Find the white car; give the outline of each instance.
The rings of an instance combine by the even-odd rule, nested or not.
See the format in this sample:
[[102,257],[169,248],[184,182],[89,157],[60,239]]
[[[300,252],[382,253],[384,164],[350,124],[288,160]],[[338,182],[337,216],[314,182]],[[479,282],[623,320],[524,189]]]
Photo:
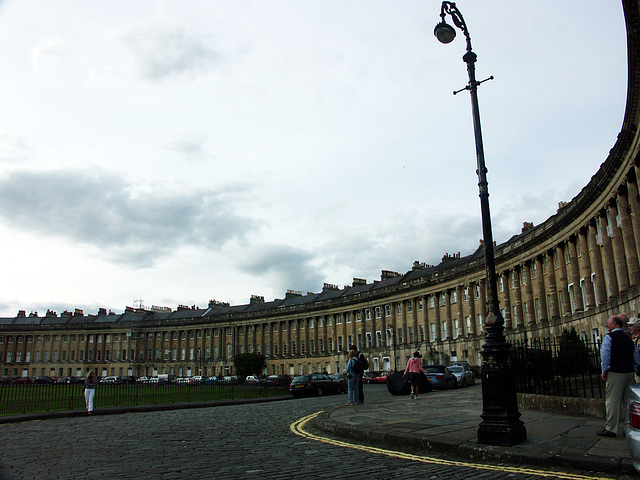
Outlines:
[[629,422],[625,429],[626,440],[628,448],[633,460],[633,464],[636,470],[640,473],[640,384],[635,384],[630,387],[631,393],[629,408]]
[[259,383],[260,381],[261,380],[257,377],[252,375],[245,377],[245,381],[248,383]]
[[205,380],[203,376],[199,376],[199,375],[198,376],[194,376],[190,379],[194,382],[192,383],[201,383]]

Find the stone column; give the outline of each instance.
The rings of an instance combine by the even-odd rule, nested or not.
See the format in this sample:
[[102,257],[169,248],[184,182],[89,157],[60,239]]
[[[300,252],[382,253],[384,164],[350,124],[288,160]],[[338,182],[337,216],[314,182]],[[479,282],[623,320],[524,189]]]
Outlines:
[[526,262],[521,266],[522,270],[524,287],[524,301],[527,306],[526,308],[528,313],[528,318],[524,318],[523,323],[525,327],[530,324],[535,324],[535,308],[533,296],[533,291],[532,278],[530,270],[530,262]]
[[440,294],[436,294],[434,300],[434,318],[436,337],[436,341],[443,341],[442,334],[440,312]]
[[634,167],[636,172],[630,173],[627,177],[627,199],[630,209],[631,214],[630,215],[634,235],[636,250],[636,256],[640,258],[640,206],[638,194],[637,175],[637,171],[638,167]]
[[571,306],[568,291],[568,285],[565,250],[566,246],[562,243],[556,246],[556,247],[559,276],[558,288],[561,301],[561,311],[563,316],[567,316],[571,315]]
[[614,257],[619,288],[619,294],[623,294],[627,292],[629,288],[629,277],[625,255],[625,247],[621,230],[617,223],[618,213],[617,204],[615,200],[611,200],[609,207],[610,218],[613,234]]
[[418,316],[418,301],[413,297],[410,301],[412,305],[412,326],[414,333],[414,343],[419,343],[419,339]]
[[446,290],[443,294],[445,299],[445,321],[447,333],[446,339],[453,339],[452,317],[451,308],[451,295],[450,290]]
[[602,256],[603,250],[597,243],[597,229],[595,224],[595,220],[591,220],[588,226],[588,233],[590,246],[589,251],[590,261],[594,277],[591,284],[594,291],[596,305],[602,304],[606,302],[605,278],[603,268]]
[[429,321],[429,316],[428,295],[423,295],[422,299],[423,305],[423,318],[424,338],[424,342],[427,346],[430,343],[431,339],[430,340]]
[[581,255],[579,258],[580,274],[584,287],[583,289],[584,293],[583,299],[587,309],[595,307],[595,300],[594,291],[591,280],[591,272],[592,272],[590,259],[589,244],[587,236],[588,234],[588,227],[582,227],[577,235],[577,240],[580,247]]
[[[603,248],[603,268],[605,275],[605,284],[607,287],[609,299],[613,299],[617,297],[619,293],[612,244],[612,240],[608,233],[607,228],[608,223],[607,219],[607,215],[605,211],[600,211],[600,221],[602,236]],[[611,226],[611,230],[613,230],[613,226]]]
[[[537,276],[536,281],[536,293],[538,297],[540,308],[539,317],[537,321],[539,323],[546,323],[548,320],[546,291],[545,287],[544,274],[544,268],[542,258],[538,255],[534,260],[536,267]],[[535,314],[537,317],[538,313],[536,310]]]
[[554,256],[556,252],[552,249],[546,252],[547,266],[547,272],[549,302],[550,320],[556,320],[560,318],[560,313],[559,302],[556,278],[556,269]]
[[625,192],[620,192],[618,196],[619,212],[622,228],[621,232],[624,246],[626,261],[631,286],[636,286],[640,284],[640,271],[638,261],[638,257],[632,222],[630,214],[630,209]]
[[574,287],[573,289],[575,306],[575,311],[584,311],[584,303],[582,293],[580,286],[580,281],[579,260],[576,247],[576,243],[578,240],[576,236],[571,236],[567,244],[571,261],[570,264],[570,277]]
[[522,300],[521,283],[520,276],[519,267],[514,267],[512,271],[513,284],[515,301],[515,316],[514,323],[516,328],[520,329],[524,327],[524,319],[522,305]]
[[504,305],[505,315],[504,314],[505,328],[507,330],[511,330],[514,328],[514,324],[512,316],[512,310],[511,305],[510,292],[509,271],[504,271],[499,273],[503,280],[503,284],[504,288],[502,294],[502,304]]
[[459,330],[458,335],[462,337],[467,337],[466,327],[464,319],[463,302],[464,304],[464,295],[463,286],[459,286],[456,288],[457,296],[457,309],[456,316],[457,314],[458,324]]

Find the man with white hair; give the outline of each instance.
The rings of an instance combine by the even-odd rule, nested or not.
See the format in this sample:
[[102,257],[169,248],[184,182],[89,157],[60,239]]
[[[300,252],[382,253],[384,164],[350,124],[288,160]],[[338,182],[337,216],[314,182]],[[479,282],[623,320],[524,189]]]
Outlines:
[[606,415],[606,423],[604,429],[595,433],[604,437],[616,437],[620,418],[620,411],[622,407],[627,419],[626,411],[628,407],[630,394],[628,387],[635,383],[635,373],[640,365],[640,359],[637,345],[623,332],[624,320],[619,316],[613,316],[608,319],[607,325],[609,332],[605,336],[601,347],[602,377],[606,382],[606,395],[605,399]]

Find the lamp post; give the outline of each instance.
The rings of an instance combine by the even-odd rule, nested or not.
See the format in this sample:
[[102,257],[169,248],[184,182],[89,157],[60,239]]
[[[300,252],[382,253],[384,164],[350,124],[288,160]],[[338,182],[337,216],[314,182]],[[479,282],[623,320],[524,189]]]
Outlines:
[[455,28],[445,22],[446,14],[450,15],[455,26],[461,29],[466,39],[466,54],[462,57],[467,66],[469,82],[465,88],[454,92],[454,95],[464,90],[470,91],[477,161],[477,170],[482,221],[484,253],[488,299],[488,310],[485,317],[486,341],[483,346],[482,383],[483,408],[482,419],[478,429],[478,442],[483,444],[507,446],[516,444],[526,439],[526,431],[518,410],[515,383],[515,372],[511,360],[512,348],[506,341],[504,334],[504,319],[500,311],[497,293],[497,281],[489,203],[489,197],[477,95],[477,87],[486,80],[477,81],[475,75],[475,63],[478,57],[472,50],[470,36],[464,18],[453,2],[443,1],[440,14],[441,22],[434,28],[434,34],[440,42],[446,44],[452,42],[456,35]]

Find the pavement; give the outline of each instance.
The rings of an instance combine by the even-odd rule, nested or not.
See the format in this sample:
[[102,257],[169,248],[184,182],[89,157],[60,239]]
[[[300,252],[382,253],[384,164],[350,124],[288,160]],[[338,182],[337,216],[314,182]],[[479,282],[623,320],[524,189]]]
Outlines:
[[482,390],[480,384],[447,392],[429,392],[414,400],[406,396],[377,397],[370,403],[365,402],[356,406],[341,406],[331,411],[326,411],[317,417],[315,425],[319,430],[333,435],[390,447],[404,447],[449,454],[478,463],[500,463],[521,466],[565,467],[593,472],[637,475],[623,435],[623,421],[616,439],[597,436],[595,432],[601,430],[605,424],[603,418],[559,414],[530,409],[519,409],[527,432],[527,440],[510,447],[485,445],[477,443],[477,433],[482,411]]
[[[477,433],[482,411],[482,393],[480,385],[442,392],[429,392],[414,400],[406,396],[391,396],[383,385],[365,386],[365,402],[355,406],[346,406],[346,396],[316,417],[314,427],[328,435],[346,438],[356,442],[380,445],[392,449],[417,449],[423,452],[440,453],[476,463],[496,463],[518,466],[559,467],[633,477],[637,476],[621,430],[616,438],[599,437],[594,433],[603,427],[604,419],[596,417],[566,415],[521,408],[521,417],[527,432],[527,440],[511,447],[483,445],[477,442]],[[175,410],[179,408],[199,408],[223,405],[292,400],[291,396],[267,399],[199,403],[179,405],[103,408],[93,411],[96,416],[158,410]],[[0,417],[0,424],[63,417],[86,416],[85,411],[69,411]]]

